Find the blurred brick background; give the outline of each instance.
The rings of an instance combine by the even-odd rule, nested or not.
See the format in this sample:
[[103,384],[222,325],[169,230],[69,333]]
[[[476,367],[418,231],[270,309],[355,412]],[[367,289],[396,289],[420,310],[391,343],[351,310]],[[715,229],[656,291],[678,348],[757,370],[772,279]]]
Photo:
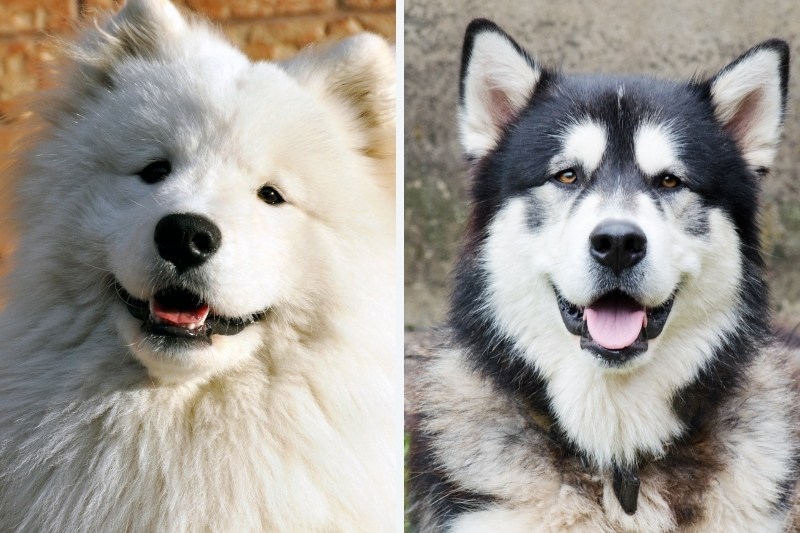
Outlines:
[[[214,20],[233,41],[254,59],[284,59],[311,43],[336,39],[364,31],[373,31],[395,42],[395,0],[175,0],[176,4]],[[52,35],[68,35],[77,27],[91,22],[103,12],[116,10],[123,2],[117,0],[0,0],[0,157],[10,150],[15,134],[12,112],[23,95],[41,87],[45,78],[43,65],[57,54],[50,39]],[[2,272],[2,258],[9,250],[8,237],[0,227],[0,272]],[[0,211],[3,207],[4,178],[0,173]]]

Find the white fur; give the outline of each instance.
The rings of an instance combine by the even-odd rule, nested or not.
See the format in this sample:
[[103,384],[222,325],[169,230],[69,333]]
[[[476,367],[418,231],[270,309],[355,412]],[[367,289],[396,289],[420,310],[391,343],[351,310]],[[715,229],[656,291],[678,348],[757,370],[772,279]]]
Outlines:
[[[16,214],[22,227],[16,269],[8,281],[9,302],[0,319],[0,530],[11,531],[396,531],[400,494],[393,480],[396,445],[394,386],[394,153],[394,64],[391,49],[376,36],[358,36],[333,49],[305,52],[287,64],[252,63],[201,22],[184,19],[170,3],[157,0],[130,0],[119,16],[83,36],[60,90],[43,103],[42,114],[50,123],[23,158]],[[149,341],[112,290],[115,277],[135,297],[148,300],[168,276],[159,265],[153,238],[155,224],[166,214],[187,212],[206,216],[222,230],[222,247],[197,273],[203,297],[217,314],[236,317],[269,309],[267,318],[234,336],[213,336],[209,347],[166,351]],[[170,159],[174,170],[162,183],[146,184],[135,174],[150,162]],[[287,203],[268,206],[256,193],[265,183],[277,188]]]
[[[710,489],[708,514],[690,531],[697,533],[708,531],[750,531],[754,529],[753,524],[758,524],[758,530],[766,532],[782,532],[787,531],[785,514],[774,512],[767,500],[773,493],[774,487],[794,466],[799,451],[786,443],[796,442],[797,420],[782,415],[796,400],[785,393],[792,388],[789,376],[776,374],[768,361],[763,357],[754,363],[751,388],[763,392],[757,395],[749,394],[735,404],[735,417],[740,417],[746,423],[722,422],[720,429],[725,438],[726,467],[717,475],[718,482],[712,485]],[[758,426],[754,427],[753,421],[757,421]]]
[[[423,428],[436,436],[433,453],[450,480],[477,493],[491,495],[497,502],[479,510],[462,513],[447,526],[450,533],[502,531],[514,532],[559,532],[636,531],[659,533],[676,532],[676,517],[665,498],[676,488],[669,488],[669,472],[646,466],[639,472],[642,479],[636,514],[627,516],[614,496],[609,469],[599,469],[580,478],[588,485],[601,485],[601,501],[597,501],[568,480],[584,467],[551,455],[552,441],[531,424],[528,411],[516,400],[498,392],[491,384],[476,374],[457,349],[440,351],[423,380],[421,412],[436,412],[440,416],[423,418]],[[772,490],[792,466],[795,452],[791,446],[776,446],[796,440],[796,416],[786,417],[786,406],[792,402],[791,385],[779,352],[767,349],[754,364],[755,373],[719,409],[712,419],[705,445],[715,447],[714,459],[723,466],[703,489],[702,510],[693,524],[683,526],[681,531],[722,533],[745,531],[786,532],[786,516],[771,509]],[[637,397],[637,401],[646,402],[649,397]]]
[[747,163],[754,169],[770,167],[774,159],[780,135],[782,120],[782,97],[779,82],[780,56],[775,50],[761,49],[747,56],[730,67],[722,70],[714,79],[711,90],[717,118],[730,129]]
[[459,113],[459,128],[462,144],[467,155],[476,158],[481,157],[494,148],[504,127],[528,101],[540,76],[540,71],[530,65],[528,61],[514,46],[506,35],[493,31],[485,31],[476,36],[464,81],[463,101]]
[[639,167],[646,175],[653,176],[667,172],[674,174],[682,174],[683,166],[678,158],[677,149],[680,144],[667,125],[644,122],[638,129],[635,135],[634,144],[636,161]]
[[[545,185],[536,204],[546,211],[549,223],[532,235],[526,223],[526,200],[513,198],[498,214],[492,224],[483,257],[490,284],[490,307],[505,332],[545,376],[557,416],[570,437],[599,464],[607,466],[613,461],[632,461],[638,449],[661,456],[664,444],[683,430],[671,407],[672,394],[692,379],[712,354],[708,347],[716,344],[736,323],[735,309],[741,265],[735,228],[718,209],[710,212],[708,237],[686,235],[674,215],[661,216],[647,196],[639,194],[634,202],[591,194],[571,213],[560,204],[554,185]],[[590,233],[599,222],[610,217],[634,221],[648,237],[648,253],[643,263],[642,302],[654,307],[664,302],[677,288],[678,295],[663,333],[649,343],[649,350],[622,369],[607,369],[595,356],[580,349],[578,338],[565,330],[558,311],[553,285],[571,302],[586,306],[596,297],[588,244]]]
[[162,0],[140,0],[126,2],[120,11],[119,16],[110,23],[111,33],[115,32],[113,27],[120,22],[129,23],[140,27],[149,25],[153,21],[157,21],[159,29],[173,37],[180,37],[187,31],[187,23],[181,15],[177,8],[170,2]]
[[550,165],[551,174],[575,165],[580,165],[588,176],[596,170],[600,163],[606,150],[607,142],[607,134],[606,129],[595,121],[582,121],[567,129],[563,136],[563,149],[560,154],[554,157]]
[[449,529],[449,533],[482,533],[492,531],[502,531],[510,533],[521,533],[529,531],[531,523],[536,521],[535,513],[501,508],[493,508],[476,512],[462,514],[455,519]]
[[[565,505],[564,501],[554,501],[549,505],[543,504],[530,509],[507,509],[498,506],[475,512],[461,514],[453,522],[447,533],[487,533],[492,532],[515,533],[529,533],[533,531],[540,533],[613,533],[614,531],[610,526],[597,522],[598,514],[585,507],[576,506],[571,509],[572,513],[555,512],[557,508],[554,504]],[[568,492],[569,488],[565,487],[563,492]]]

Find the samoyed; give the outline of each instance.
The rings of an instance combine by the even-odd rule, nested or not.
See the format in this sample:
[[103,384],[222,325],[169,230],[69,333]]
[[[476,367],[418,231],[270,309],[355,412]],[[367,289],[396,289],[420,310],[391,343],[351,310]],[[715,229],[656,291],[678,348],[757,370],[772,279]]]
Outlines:
[[43,96],[38,112],[43,124],[20,157],[15,217],[20,227],[15,267],[6,284],[7,303],[0,324],[0,531],[385,531],[399,529],[394,456],[399,403],[394,401],[394,195],[394,59],[392,49],[377,36],[360,35],[327,49],[312,49],[283,64],[250,61],[204,22],[185,17],[165,0],[130,0],[118,14],[85,33],[72,49],[58,88]]

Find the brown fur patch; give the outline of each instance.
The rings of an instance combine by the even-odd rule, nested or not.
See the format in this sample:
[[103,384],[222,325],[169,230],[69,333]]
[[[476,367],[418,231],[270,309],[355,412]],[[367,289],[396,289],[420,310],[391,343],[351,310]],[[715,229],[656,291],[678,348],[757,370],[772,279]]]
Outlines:
[[697,522],[702,516],[704,509],[704,494],[721,466],[719,458],[722,452],[718,443],[714,442],[707,431],[703,431],[688,441],[673,446],[665,457],[651,464],[647,471],[657,470],[664,487],[663,496],[673,511],[676,523],[680,528]]

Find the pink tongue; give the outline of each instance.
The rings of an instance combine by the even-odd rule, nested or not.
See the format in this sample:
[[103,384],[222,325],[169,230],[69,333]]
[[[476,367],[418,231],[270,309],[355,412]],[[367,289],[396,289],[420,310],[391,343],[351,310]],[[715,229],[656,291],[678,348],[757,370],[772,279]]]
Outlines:
[[605,302],[600,301],[586,308],[584,314],[592,339],[606,349],[616,350],[628,347],[635,342],[646,320],[646,315],[644,309],[634,306],[630,303],[617,301]]
[[209,313],[210,309],[208,305],[203,305],[199,308],[187,311],[181,310],[168,309],[162,306],[157,301],[153,301],[152,313],[163,323],[171,325],[184,327],[195,324],[202,325],[205,321]]

